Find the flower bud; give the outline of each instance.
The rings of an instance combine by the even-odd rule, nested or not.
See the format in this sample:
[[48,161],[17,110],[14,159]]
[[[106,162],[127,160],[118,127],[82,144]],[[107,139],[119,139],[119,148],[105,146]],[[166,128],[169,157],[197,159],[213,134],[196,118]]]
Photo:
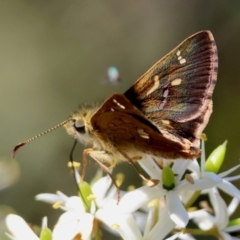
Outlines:
[[208,172],[218,173],[219,170],[222,165],[224,158],[225,158],[226,148],[227,141],[225,141],[225,142],[216,148],[210,155],[207,160],[205,164],[205,170]]
[[175,187],[174,180],[175,180],[174,178],[174,174],[172,170],[169,166],[167,166],[163,168],[162,173],[162,182],[163,188],[165,188],[167,190],[171,190]]
[[94,194],[93,193],[91,189],[91,186],[86,182],[82,180],[81,180],[79,184],[80,196],[82,198],[84,205],[85,208],[88,213],[90,211],[91,203],[91,198],[88,197]]
[[52,233],[50,229],[46,227],[47,228],[44,228],[41,232],[40,236],[40,240],[52,240],[53,238],[52,237]]

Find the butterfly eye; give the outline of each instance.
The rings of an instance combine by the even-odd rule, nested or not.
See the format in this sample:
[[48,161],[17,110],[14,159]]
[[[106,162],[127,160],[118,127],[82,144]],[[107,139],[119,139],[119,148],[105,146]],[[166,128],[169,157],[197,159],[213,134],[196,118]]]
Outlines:
[[85,133],[86,131],[85,130],[85,126],[84,121],[80,118],[81,119],[74,120],[74,128],[75,128],[77,132],[81,133]]

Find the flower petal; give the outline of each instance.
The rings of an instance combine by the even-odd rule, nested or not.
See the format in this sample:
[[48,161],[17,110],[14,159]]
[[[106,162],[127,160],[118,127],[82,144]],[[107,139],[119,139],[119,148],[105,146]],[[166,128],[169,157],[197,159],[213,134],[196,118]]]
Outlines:
[[6,224],[8,228],[14,237],[18,240],[27,240],[25,239],[34,240],[39,240],[39,239],[31,229],[24,219],[17,215],[13,214],[9,214],[6,218]]
[[204,210],[196,210],[198,211],[190,212],[189,214],[189,218],[194,220],[193,221],[198,225],[198,227],[201,229],[205,231],[209,230],[210,229],[214,226],[215,220],[215,218]]
[[194,183],[193,184],[185,180],[182,180],[175,188],[176,191],[191,190],[196,190],[194,191],[201,190],[202,190],[214,187],[222,181],[221,177],[220,179],[216,174],[207,173],[202,174],[204,175],[208,175],[208,176],[202,179],[194,179]]
[[127,193],[122,197],[120,201],[119,206],[124,213],[128,213],[133,212],[140,208],[142,206],[150,201],[166,194],[167,191],[165,189],[154,187],[153,187],[144,186],[137,189]]
[[138,162],[141,167],[145,172],[149,174],[149,176],[153,179],[159,179],[161,171],[160,169],[150,156],[148,156],[142,159],[142,160]]
[[133,214],[122,214],[122,213],[118,211],[114,212],[113,210],[99,209],[96,213],[96,217],[110,227],[114,229],[120,234],[123,239],[139,240],[143,239],[142,235],[132,215]]
[[73,210],[78,212],[81,213],[85,212],[85,209],[82,201],[81,198],[80,198],[76,196],[71,196],[73,197],[68,197],[70,198],[66,201],[65,206],[65,210],[71,210],[69,211]]
[[216,217],[215,224],[219,227],[217,228],[222,229],[226,227],[229,221],[228,213],[227,209],[227,205],[226,204],[216,189],[217,188],[214,188],[210,190],[209,193],[210,200],[214,210],[215,216]]
[[231,216],[236,210],[240,202],[238,198],[234,197],[228,206],[228,215]]
[[65,199],[63,200],[63,198],[57,194],[45,193],[41,193],[43,194],[39,194],[35,196],[35,200],[39,201],[43,201],[51,204],[55,204],[57,202],[62,201],[64,202],[65,200]]
[[217,186],[219,188],[230,195],[236,197],[240,200],[240,190],[231,183],[227,181],[224,178],[221,184],[220,182]]
[[[158,211],[158,205],[153,204],[153,205],[149,207],[149,209],[147,219],[145,226],[144,233],[144,238],[146,238],[146,237],[149,233],[152,228],[158,219],[157,219],[156,215],[156,211]],[[156,204],[156,201],[155,202]]]
[[[233,240],[236,239],[232,237],[232,236],[225,232],[221,232],[220,231],[221,239],[226,240]],[[238,239],[238,238],[237,237],[237,239]]]
[[179,182],[189,165],[189,163],[192,161],[188,160],[183,160],[179,159],[181,160],[174,161],[174,165],[172,167],[172,171],[174,172],[176,176],[175,179],[176,177],[176,182]]
[[165,239],[166,240],[173,240],[177,238],[177,236],[178,238],[181,233],[177,233],[173,235],[172,236]]
[[174,191],[169,191],[167,195],[166,196],[166,200],[167,206],[170,216],[171,220],[175,222],[177,226],[181,227],[185,227],[187,224],[189,220],[189,217],[187,212],[179,198],[178,194]]
[[184,240],[196,240],[192,235],[185,233],[181,233],[178,237],[179,239]]
[[41,227],[42,229],[47,228],[47,217],[45,217],[47,216],[43,217],[42,222],[42,226]]
[[97,202],[98,200],[99,202],[103,200],[106,194],[112,183],[112,182],[111,178],[107,175],[107,176],[101,178],[92,185],[91,188],[94,194],[97,198]]
[[236,175],[238,176],[232,176],[223,178],[225,179],[225,180],[230,182],[235,181],[240,179],[240,175]]
[[137,211],[133,213],[133,216],[135,220],[137,225],[141,232],[143,232],[146,225],[147,219],[147,213],[138,211]]
[[220,177],[225,177],[232,173],[233,171],[237,170],[240,166],[240,164],[237,165],[230,169],[226,171],[219,174]]
[[78,214],[71,212],[67,212],[63,214],[62,214],[60,218],[53,231],[53,239],[58,240],[64,239],[65,240],[72,240],[78,233],[82,237],[80,238],[84,240],[88,239],[92,231],[94,218],[93,215],[86,213],[82,214]]
[[144,239],[159,239],[157,240],[163,239],[173,230],[176,225],[171,219],[167,210],[165,207],[161,208],[160,206],[159,215],[159,219],[158,221],[148,233],[144,234]]
[[196,159],[192,160],[194,161],[190,161],[190,163],[189,163],[187,168],[191,171],[197,173],[197,174],[200,178],[200,174],[201,172],[200,167]]

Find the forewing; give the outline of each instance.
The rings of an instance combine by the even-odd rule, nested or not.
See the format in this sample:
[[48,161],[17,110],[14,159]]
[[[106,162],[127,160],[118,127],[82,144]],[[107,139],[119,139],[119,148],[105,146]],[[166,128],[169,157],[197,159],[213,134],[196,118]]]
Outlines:
[[167,55],[161,59],[141,77],[138,80],[124,95],[145,115],[147,119],[157,126],[159,130],[163,129],[168,131],[174,135],[178,135],[188,139],[194,143],[199,138],[202,131],[206,125],[210,116],[212,109],[212,94],[217,78],[218,61],[216,44],[210,31],[202,31],[191,36],[184,41]]
[[199,149],[193,147],[190,141],[170,134],[166,131],[159,131],[157,127],[152,124],[124,95],[119,94],[115,94],[106,100],[96,113],[91,117],[91,124],[93,129],[93,133],[106,151],[111,151],[118,150],[121,152],[130,153],[141,152],[168,158],[174,159],[182,157],[183,158],[192,158],[199,155]]

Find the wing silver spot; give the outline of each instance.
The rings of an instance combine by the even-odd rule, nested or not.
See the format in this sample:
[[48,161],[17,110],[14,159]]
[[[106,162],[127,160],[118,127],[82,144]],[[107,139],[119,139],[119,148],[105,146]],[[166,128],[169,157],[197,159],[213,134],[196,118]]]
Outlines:
[[126,109],[124,108],[126,107],[121,104],[115,99],[113,99],[113,102],[118,106],[123,109]]
[[144,139],[150,139],[149,135],[142,129],[138,128],[140,129],[137,129],[137,131],[140,137]]
[[171,83],[172,86],[176,86],[181,84],[182,80],[183,79],[178,78],[174,80],[171,82]]
[[184,58],[183,58],[179,61],[181,63],[179,64],[183,64],[186,63],[186,59]]
[[157,89],[158,89],[160,84],[159,80],[159,76],[157,75],[155,75],[152,80],[153,80],[153,85],[148,91],[146,94],[147,96],[153,92]]
[[186,63],[186,59],[181,56],[181,52],[179,49],[176,54],[178,58],[177,58],[180,64],[182,64]]
[[169,93],[169,90],[167,89],[165,89],[163,93],[163,97],[164,97],[163,101],[160,103],[159,108],[161,111],[163,109],[167,101],[167,99],[166,99]]
[[161,120],[161,122],[165,125],[169,125],[170,123],[170,121],[168,120]]

